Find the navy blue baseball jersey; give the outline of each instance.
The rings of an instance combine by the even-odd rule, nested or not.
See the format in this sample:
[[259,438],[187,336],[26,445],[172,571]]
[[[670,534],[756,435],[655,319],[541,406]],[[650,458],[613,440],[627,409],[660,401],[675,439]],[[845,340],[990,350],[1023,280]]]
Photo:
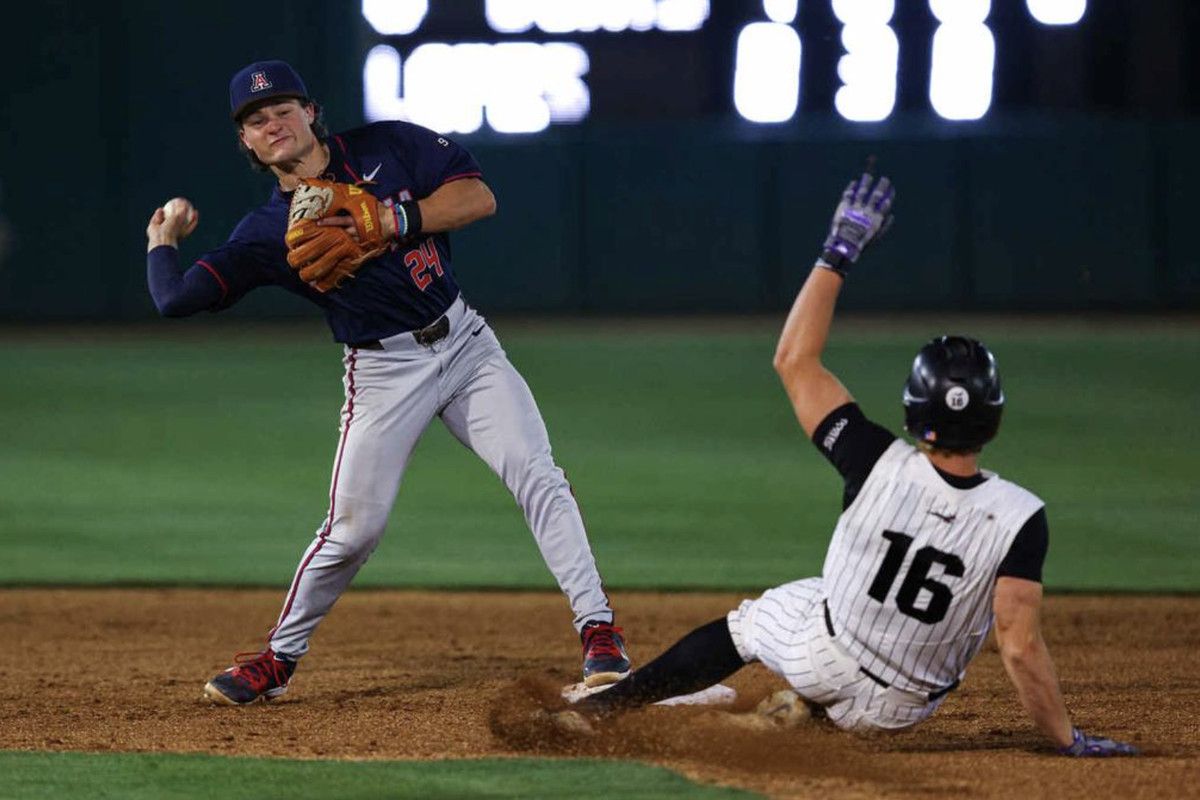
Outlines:
[[[198,258],[192,270],[203,269],[219,289],[219,296],[209,307],[211,311],[227,308],[258,286],[277,285],[311,300],[323,309],[336,340],[345,343],[371,341],[427,326],[441,316],[460,293],[452,271],[450,239],[446,233],[419,234],[414,242],[393,246],[388,252],[368,263],[338,289],[323,294],[308,286],[288,264],[284,239],[291,195],[275,187],[268,202],[245,216],[224,244]],[[481,169],[467,150],[439,134],[414,124],[398,121],[377,123],[336,134],[325,140],[331,156],[324,179],[360,184],[386,205],[426,197],[444,184],[459,179],[481,177]],[[188,284],[204,285],[193,279]]]

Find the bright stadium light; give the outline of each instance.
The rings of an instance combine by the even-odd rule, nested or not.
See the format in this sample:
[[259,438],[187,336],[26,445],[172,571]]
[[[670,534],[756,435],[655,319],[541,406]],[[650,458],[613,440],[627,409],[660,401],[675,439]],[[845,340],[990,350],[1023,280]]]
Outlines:
[[362,0],[361,10],[363,16],[372,26],[376,32],[385,35],[407,35],[417,30],[428,12],[428,0]]
[[541,46],[533,43],[501,43],[493,46],[496,57],[489,60],[488,71],[480,76],[486,81],[486,113],[488,124],[496,131],[506,133],[529,133],[543,130],[550,125],[549,108],[542,97],[538,83],[531,83],[526,79],[540,68]]
[[364,104],[364,116],[369,121],[400,119],[406,119],[407,115],[401,95],[401,56],[395,49],[386,45],[379,45],[368,51],[363,70]]
[[658,0],[656,27],[661,31],[683,32],[699,30],[710,16],[710,0]]
[[957,22],[966,23],[983,24],[989,15],[991,0],[929,0],[930,9],[939,22],[944,24]]
[[835,15],[844,25],[855,24],[887,24],[891,19],[894,13],[894,0],[831,0],[831,5]]
[[795,20],[798,10],[798,0],[763,0],[764,11],[771,21],[782,24],[791,24]]
[[590,109],[590,94],[582,79],[589,67],[587,53],[574,43],[543,44],[523,42],[446,44],[433,42],[418,46],[403,65],[398,51],[386,45],[375,46],[368,54],[364,69],[364,112],[367,120],[405,119],[441,132],[470,133],[479,129],[485,120],[492,129],[504,133],[535,133],[551,124],[577,122],[586,117]]
[[576,122],[586,117],[591,103],[587,89],[581,78],[588,70],[588,59],[585,51],[578,45],[571,43],[536,44],[532,43],[501,43],[492,46],[488,63],[485,100],[487,121],[490,127],[500,133],[534,133],[543,130],[552,123]]
[[1044,25],[1060,26],[1077,24],[1086,12],[1087,0],[1026,0],[1027,8],[1036,21]]
[[759,22],[746,25],[738,35],[734,84],[734,102],[739,115],[752,122],[769,123],[785,122],[793,116],[798,105],[802,42],[792,26],[775,23]]
[[485,18],[490,28],[494,31],[502,33],[524,33],[533,27],[534,21],[532,4],[520,0],[485,0]]
[[929,0],[930,8],[941,23],[934,33],[932,52],[929,97],[935,112],[945,119],[958,121],[979,119],[987,113],[992,100],[995,45],[993,36],[985,21],[990,11],[990,0]]
[[842,84],[835,96],[835,108],[843,118],[855,121],[878,121],[887,118],[895,108],[899,47],[895,31],[888,25],[894,12],[894,0],[833,0],[832,9],[844,26],[841,38],[846,54],[839,59],[837,71]]
[[710,0],[484,0],[485,19],[493,30],[502,33],[521,33],[536,27],[543,32],[555,34],[604,31],[619,32],[628,30],[645,31],[655,28],[665,31],[691,31],[699,29],[710,15]]
[[611,0],[596,8],[600,27],[609,32],[617,32],[629,29],[641,32],[652,29],[655,25],[657,8],[653,0]]
[[549,109],[551,121],[555,123],[577,123],[587,117],[590,110],[590,93],[583,77],[589,70],[591,64],[585,48],[573,43],[548,43],[541,46],[542,62],[538,68],[543,78],[544,97]]
[[492,66],[486,56],[491,46],[486,44],[452,44],[432,42],[415,47],[404,65],[404,102],[411,121],[440,132],[471,133],[482,127],[486,83],[480,82],[480,76],[489,74]]

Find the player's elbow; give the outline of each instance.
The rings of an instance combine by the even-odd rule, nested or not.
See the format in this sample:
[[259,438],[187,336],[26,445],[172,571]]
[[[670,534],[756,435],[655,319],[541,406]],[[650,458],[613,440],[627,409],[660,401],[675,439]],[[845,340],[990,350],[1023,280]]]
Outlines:
[[773,368],[785,384],[793,382],[820,365],[819,359],[814,356],[800,352],[792,348],[782,346],[777,349],[773,358]]
[[173,297],[162,298],[154,297],[156,307],[160,316],[166,318],[179,318],[189,316],[194,313],[194,309],[190,308],[181,298],[172,296]]
[[1028,664],[1032,657],[1032,649],[1027,645],[1009,644],[1000,646],[1000,653],[1002,661],[1011,668],[1020,668]]
[[1044,644],[1037,632],[1028,632],[1018,635],[1013,632],[1006,636],[998,635],[997,640],[1002,661],[1011,669],[1026,671],[1033,664],[1039,661],[1044,649]]
[[479,218],[481,219],[493,216],[497,211],[497,202],[493,193],[486,185],[482,185],[483,191],[480,199],[479,208]]
[[772,364],[775,371],[782,379],[793,370],[792,362],[787,355],[776,352]]

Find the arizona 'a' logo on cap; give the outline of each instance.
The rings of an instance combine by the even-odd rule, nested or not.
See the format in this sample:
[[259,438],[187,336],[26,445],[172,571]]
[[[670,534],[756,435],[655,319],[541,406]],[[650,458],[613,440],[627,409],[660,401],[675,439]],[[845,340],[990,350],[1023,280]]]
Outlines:
[[250,92],[259,92],[270,88],[274,85],[268,79],[265,72],[260,71],[252,73]]

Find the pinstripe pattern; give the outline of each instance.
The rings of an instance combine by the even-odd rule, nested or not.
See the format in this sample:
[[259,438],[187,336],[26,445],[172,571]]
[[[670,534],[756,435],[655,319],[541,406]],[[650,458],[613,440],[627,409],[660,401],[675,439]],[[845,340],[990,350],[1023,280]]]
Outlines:
[[[1022,525],[1043,505],[1036,496],[996,475],[973,489],[961,490],[948,485],[936,472],[927,458],[906,442],[897,439],[882,456],[854,502],[838,521],[823,568],[829,605],[839,643],[863,667],[900,689],[930,693],[958,681],[969,661],[980,649],[990,628],[995,573]],[[929,547],[962,560],[964,575],[946,575],[944,564],[934,561],[924,578],[947,586],[953,596],[943,619],[935,622],[922,621],[900,610],[896,597],[920,549]],[[912,538],[883,603],[868,594],[892,542],[882,536],[888,530]],[[912,605],[918,610],[927,609],[933,598],[929,588],[920,588]]]
[[832,723],[848,730],[864,731],[905,728],[920,721],[935,711],[941,701],[930,703],[926,696],[881,686],[861,672],[857,663],[826,631],[823,613],[824,590],[822,578],[809,578],[771,589],[755,600],[746,600],[727,617],[732,638],[739,653],[746,661],[760,661],[771,670],[785,678],[796,691],[811,701],[822,705]]
[[[842,728],[860,731],[897,729],[910,726],[933,714],[944,698],[930,701],[929,696],[960,679],[991,628],[995,574],[1021,527],[1043,504],[1035,495],[994,475],[973,489],[961,490],[948,485],[922,453],[899,439],[884,452],[852,504],[841,515],[831,541],[821,578],[809,578],[771,589],[757,599],[745,601],[727,617],[735,647],[746,662],[757,660],[787,680],[799,694],[824,707],[831,721]],[[930,617],[935,597],[927,582],[941,584],[950,595],[941,620],[923,620],[902,611],[897,598],[908,577],[918,588],[908,610]],[[903,548],[903,555],[881,602],[868,594],[892,548]],[[916,555],[925,550],[927,571],[911,571]],[[962,576],[945,572],[955,557],[963,562]],[[824,614],[826,602],[836,635],[830,637]],[[870,679],[864,669],[888,685]]]

